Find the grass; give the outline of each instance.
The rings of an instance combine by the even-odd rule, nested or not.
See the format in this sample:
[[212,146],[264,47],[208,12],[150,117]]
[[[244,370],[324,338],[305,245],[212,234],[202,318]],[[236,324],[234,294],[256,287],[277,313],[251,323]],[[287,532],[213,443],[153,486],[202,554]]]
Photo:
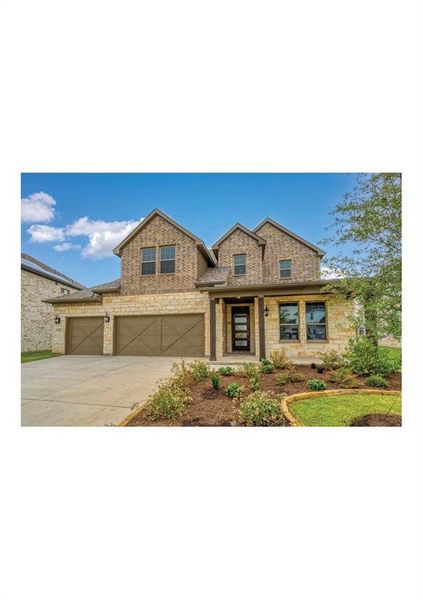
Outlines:
[[47,350],[43,350],[45,351],[41,351],[27,352],[21,353],[21,363],[24,363],[43,359],[50,358],[55,356],[57,355],[51,352],[53,351]]
[[342,395],[313,398],[300,400],[292,402],[289,406],[290,412],[305,426],[349,426],[350,421],[354,418],[372,413],[389,413],[401,414],[401,396],[385,395],[376,394],[360,394]]

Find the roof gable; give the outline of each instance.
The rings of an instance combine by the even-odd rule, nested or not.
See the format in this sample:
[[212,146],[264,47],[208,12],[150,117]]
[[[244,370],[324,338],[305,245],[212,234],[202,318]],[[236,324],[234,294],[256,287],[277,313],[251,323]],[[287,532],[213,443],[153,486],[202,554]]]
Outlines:
[[246,234],[253,238],[258,244],[263,246],[266,244],[266,240],[258,235],[253,231],[252,231],[241,224],[237,222],[233,227],[226,232],[222,237],[213,244],[212,249],[217,251],[219,246],[236,230],[238,229],[242,231]]
[[158,209],[153,209],[128,235],[112,252],[118,256],[121,256],[122,249],[133,239],[137,236],[142,229],[156,216],[160,216],[164,220],[195,241],[199,250],[201,251],[210,264],[214,266],[216,262],[215,258],[208,249],[203,241],[194,234],[185,228]]
[[79,290],[85,289],[85,286],[47,265],[27,254],[21,252],[21,269],[22,269],[48,279],[61,283]]
[[255,232],[259,231],[264,225],[268,223],[299,242],[315,251],[320,257],[324,256],[325,252],[321,249],[298,235],[290,230],[286,228],[277,222],[270,218],[267,218],[257,225],[253,230]]

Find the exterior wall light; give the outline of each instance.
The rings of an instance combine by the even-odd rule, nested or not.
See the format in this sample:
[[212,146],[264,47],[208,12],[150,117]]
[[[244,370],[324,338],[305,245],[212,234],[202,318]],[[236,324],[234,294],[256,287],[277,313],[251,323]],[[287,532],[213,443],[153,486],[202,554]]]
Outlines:
[[265,317],[268,317],[269,311],[269,309],[267,305],[266,306],[264,310]]
[[56,315],[54,321],[56,325],[59,325],[61,321],[60,317]]
[[110,321],[110,317],[107,313],[104,318],[105,323],[109,323]]

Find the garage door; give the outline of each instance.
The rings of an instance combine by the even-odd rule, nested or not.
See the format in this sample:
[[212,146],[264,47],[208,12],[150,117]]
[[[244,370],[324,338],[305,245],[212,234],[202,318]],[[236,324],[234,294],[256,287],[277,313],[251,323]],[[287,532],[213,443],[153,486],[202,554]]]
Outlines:
[[104,321],[103,317],[82,317],[80,318],[72,318],[68,319],[67,350],[67,354],[90,355],[94,355],[103,354],[103,335]]
[[204,357],[204,314],[188,314],[186,315],[144,316],[118,317],[116,329],[116,351],[117,355],[138,356]]

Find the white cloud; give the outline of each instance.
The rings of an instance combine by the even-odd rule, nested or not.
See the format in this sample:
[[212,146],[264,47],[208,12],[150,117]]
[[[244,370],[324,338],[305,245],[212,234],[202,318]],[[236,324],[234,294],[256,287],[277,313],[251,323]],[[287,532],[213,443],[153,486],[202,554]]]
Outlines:
[[321,278],[324,279],[335,279],[342,278],[346,276],[346,273],[340,269],[335,269],[331,267],[323,266],[321,269]]
[[26,198],[21,198],[21,218],[22,222],[34,223],[41,222],[50,222],[54,217],[56,200],[51,196],[43,192],[39,192],[30,195]]
[[65,229],[66,236],[75,237],[84,236],[88,237],[88,243],[82,248],[82,256],[97,259],[113,255],[113,249],[138,225],[138,221],[115,221],[109,222],[101,220],[91,220],[87,217],[81,217],[76,221]]
[[42,243],[56,241],[63,241],[65,238],[63,228],[59,228],[45,225],[36,224],[29,227],[27,231],[30,235],[30,241],[33,242]]
[[77,250],[81,249],[81,245],[77,244],[74,244],[70,242],[63,242],[65,243],[58,244],[54,246],[54,250],[58,251],[59,252],[64,252],[70,250]]

